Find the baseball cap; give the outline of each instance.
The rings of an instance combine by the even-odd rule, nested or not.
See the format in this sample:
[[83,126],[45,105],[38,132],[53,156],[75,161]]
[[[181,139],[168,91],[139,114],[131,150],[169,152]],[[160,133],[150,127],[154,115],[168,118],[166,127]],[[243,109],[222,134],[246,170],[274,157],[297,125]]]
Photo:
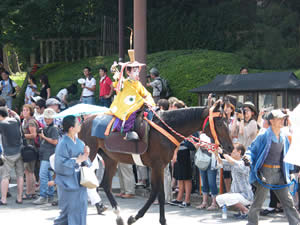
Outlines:
[[36,103],[36,102],[41,99],[43,98],[39,96],[35,96],[33,97],[32,95],[31,100]]
[[56,112],[51,108],[47,108],[46,110],[45,108],[43,115],[45,119],[52,119],[55,114],[56,116]]
[[51,105],[61,105],[61,102],[55,98],[50,98],[46,100],[46,107],[50,106]]
[[150,74],[152,74],[156,76],[160,75],[159,74],[159,72],[157,68],[153,67],[150,71]]
[[274,119],[275,118],[283,118],[288,117],[288,115],[283,113],[280,109],[275,109],[277,110],[273,110],[268,114],[267,119],[270,120]]

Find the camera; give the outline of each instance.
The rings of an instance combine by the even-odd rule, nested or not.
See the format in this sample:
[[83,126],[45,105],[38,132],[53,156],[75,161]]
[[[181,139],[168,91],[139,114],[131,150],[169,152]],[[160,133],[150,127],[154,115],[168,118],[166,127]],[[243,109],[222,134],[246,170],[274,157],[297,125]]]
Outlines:
[[151,78],[150,74],[148,74],[147,73],[146,78]]
[[243,104],[239,102],[237,102],[235,110],[235,112],[240,113],[240,114],[243,113]]
[[43,129],[44,128],[39,128],[37,131],[38,134],[42,133]]
[[216,96],[216,94],[214,93],[210,93],[212,98],[215,98]]

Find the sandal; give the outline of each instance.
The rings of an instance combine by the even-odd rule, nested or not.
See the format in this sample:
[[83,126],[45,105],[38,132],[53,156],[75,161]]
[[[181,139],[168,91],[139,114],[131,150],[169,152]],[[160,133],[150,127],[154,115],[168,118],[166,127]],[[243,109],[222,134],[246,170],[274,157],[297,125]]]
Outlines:
[[32,200],[33,199],[33,195],[31,194],[23,194],[25,195],[21,198],[24,200]]
[[202,204],[196,207],[196,209],[204,209],[208,207],[208,204],[205,202],[202,203]]
[[8,203],[3,203],[0,199],[0,207],[1,205],[6,206],[7,204]]
[[124,194],[125,196],[125,193],[119,193],[114,195],[116,196],[115,197],[123,198],[122,197]]
[[20,201],[16,200],[16,203],[19,204],[23,204],[23,201]]
[[216,205],[212,205],[207,208],[208,211],[213,211],[218,210],[218,206]]

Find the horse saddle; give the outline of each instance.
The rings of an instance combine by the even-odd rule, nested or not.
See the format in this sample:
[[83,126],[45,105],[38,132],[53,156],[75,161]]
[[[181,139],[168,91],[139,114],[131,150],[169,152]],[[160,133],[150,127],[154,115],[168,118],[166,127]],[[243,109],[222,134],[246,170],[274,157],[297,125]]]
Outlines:
[[140,139],[137,141],[126,141],[124,140],[125,134],[124,134],[120,132],[112,132],[104,139],[104,143],[105,147],[108,151],[113,152],[131,154],[144,154],[146,151],[148,147],[148,143],[149,125],[147,121],[143,120],[143,112],[139,112],[136,117],[133,130],[137,133]]
[[108,114],[101,114],[94,118],[93,121],[91,133],[91,136],[95,136],[104,140],[105,147],[108,151],[113,152],[123,153],[130,154],[141,154],[145,153],[148,147],[148,134],[150,128],[148,122],[143,120],[143,111],[138,112],[134,123],[134,131],[136,131],[139,136],[140,140],[138,141],[125,141],[124,138],[125,134],[118,132],[111,132],[108,134],[106,134],[107,128],[113,119],[113,116]]

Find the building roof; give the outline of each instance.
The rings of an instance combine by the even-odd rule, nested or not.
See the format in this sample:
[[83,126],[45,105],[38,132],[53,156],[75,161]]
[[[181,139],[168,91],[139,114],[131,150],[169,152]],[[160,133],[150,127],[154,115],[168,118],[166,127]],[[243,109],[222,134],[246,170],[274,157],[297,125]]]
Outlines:
[[300,81],[293,72],[269,72],[265,73],[260,73],[241,75],[217,75],[214,80],[207,84],[190,90],[190,92],[198,93],[219,92],[237,92],[262,91],[285,90],[300,90]]

